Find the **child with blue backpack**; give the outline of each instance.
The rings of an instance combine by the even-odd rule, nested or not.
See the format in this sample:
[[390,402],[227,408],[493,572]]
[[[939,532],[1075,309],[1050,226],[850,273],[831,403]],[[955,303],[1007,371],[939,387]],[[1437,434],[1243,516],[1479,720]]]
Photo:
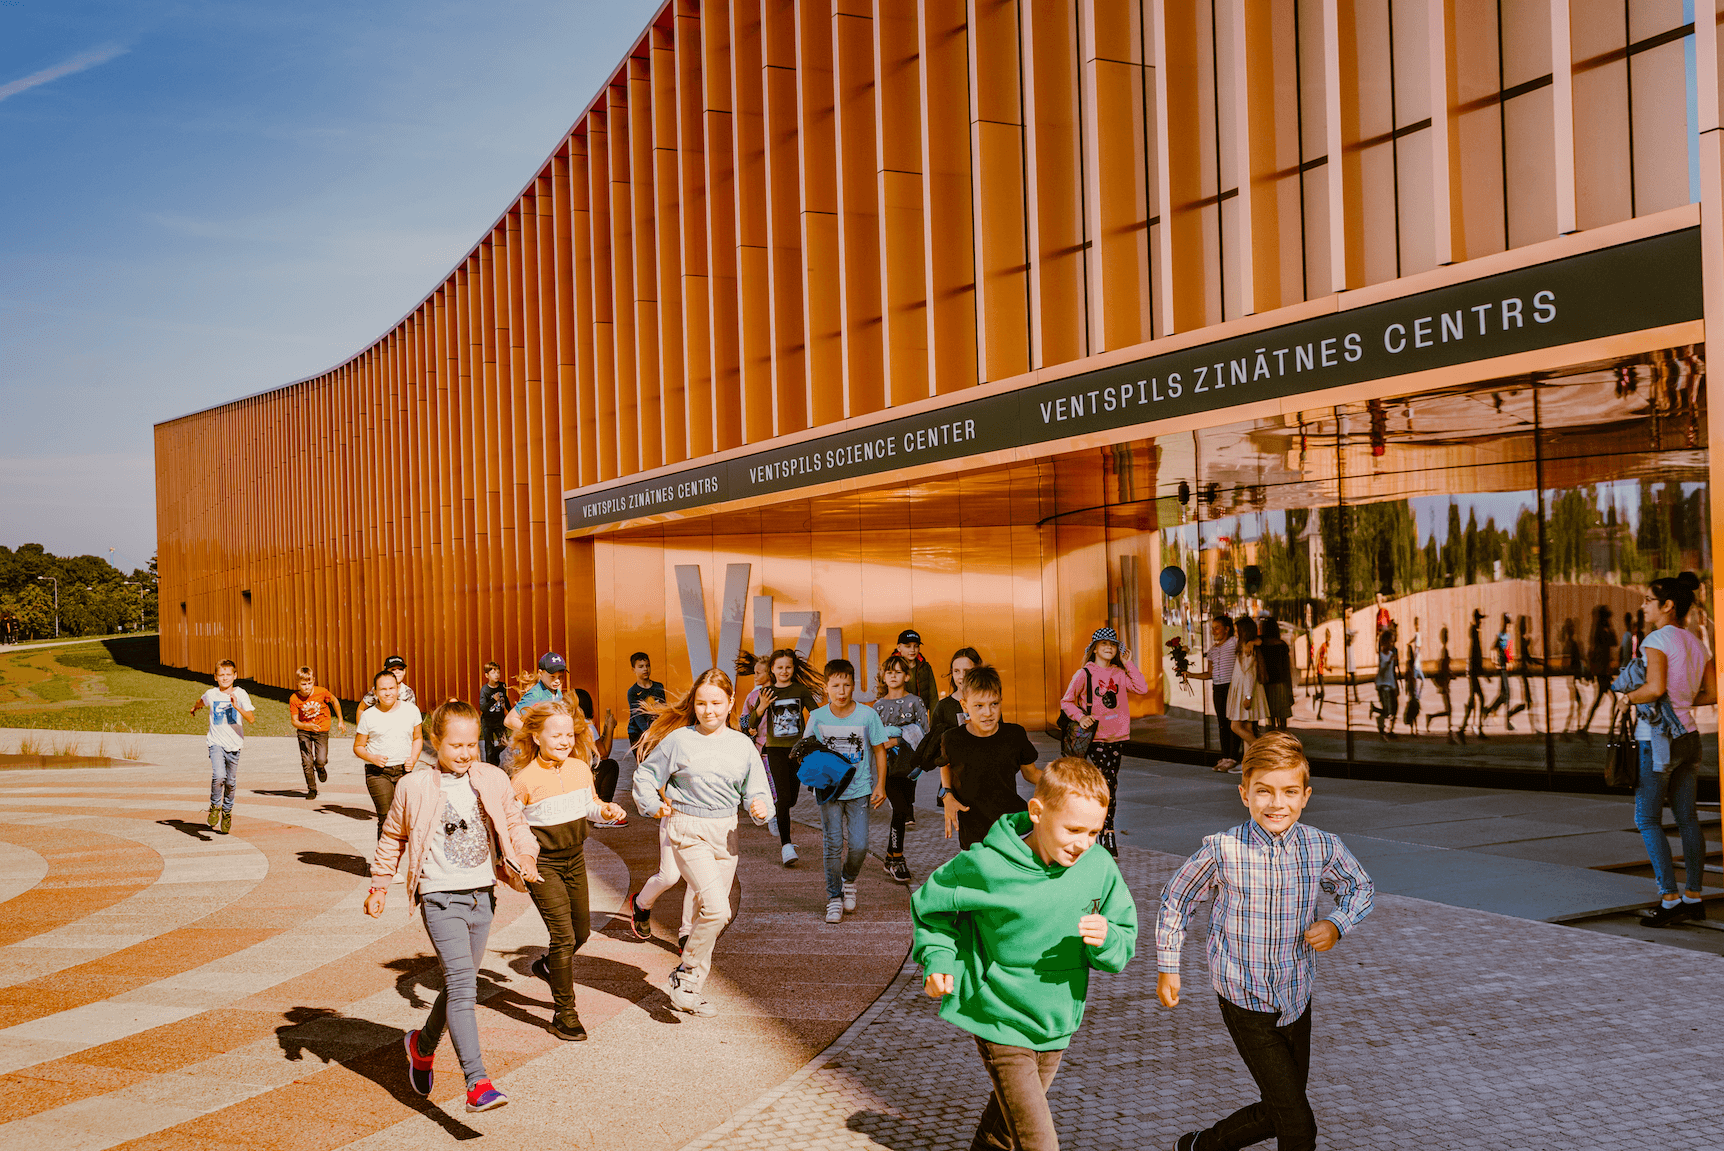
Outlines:
[[[826,703],[808,716],[807,739],[820,745],[800,758],[799,781],[815,789],[822,816],[823,857],[828,897],[826,923],[841,923],[844,912],[856,910],[857,881],[866,853],[870,809],[884,803],[888,740],[903,736],[899,727],[888,727],[873,709],[854,700],[855,670],[849,660],[835,659],[825,665]],[[850,843],[847,855],[844,843],[846,832]]]

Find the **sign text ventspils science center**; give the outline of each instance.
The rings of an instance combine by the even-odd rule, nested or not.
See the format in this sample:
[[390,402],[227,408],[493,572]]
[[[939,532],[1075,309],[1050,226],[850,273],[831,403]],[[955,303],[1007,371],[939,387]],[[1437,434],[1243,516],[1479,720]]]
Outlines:
[[1205,410],[1219,409],[1697,319],[1702,313],[1699,230],[1687,229],[1634,242],[1000,394],[645,480],[573,491],[565,496],[567,530],[805,487],[813,484],[1142,424]]

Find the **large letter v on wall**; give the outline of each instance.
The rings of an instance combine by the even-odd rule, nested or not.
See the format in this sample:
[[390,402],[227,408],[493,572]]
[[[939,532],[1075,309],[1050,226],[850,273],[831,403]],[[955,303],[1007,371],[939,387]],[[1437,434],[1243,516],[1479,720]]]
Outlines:
[[[675,571],[683,617],[684,633],[692,676],[696,677],[715,666],[705,605],[702,573],[699,565],[676,565]],[[740,649],[745,619],[751,564],[727,564],[721,610],[721,623],[716,665],[730,674]]]

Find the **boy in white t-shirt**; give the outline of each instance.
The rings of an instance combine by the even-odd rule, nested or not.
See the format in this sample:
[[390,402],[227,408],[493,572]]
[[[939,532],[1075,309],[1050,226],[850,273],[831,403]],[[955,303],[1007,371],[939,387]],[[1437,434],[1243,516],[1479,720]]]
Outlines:
[[354,755],[365,763],[365,783],[376,810],[379,832],[390,807],[398,781],[416,765],[423,743],[422,715],[416,705],[400,698],[400,685],[393,672],[381,671],[374,676],[372,694],[376,704],[360,714],[355,727]]
[[190,710],[193,715],[206,706],[210,711],[207,745],[212,769],[211,802],[207,818],[208,826],[222,835],[230,833],[233,806],[236,789],[239,756],[243,746],[243,723],[255,723],[256,715],[248,694],[236,685],[237,669],[233,661],[224,659],[217,664],[214,671],[215,687],[204,693]]

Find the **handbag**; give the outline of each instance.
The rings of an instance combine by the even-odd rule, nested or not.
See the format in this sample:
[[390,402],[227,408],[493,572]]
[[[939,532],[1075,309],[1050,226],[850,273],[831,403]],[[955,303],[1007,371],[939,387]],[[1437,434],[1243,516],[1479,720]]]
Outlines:
[[1604,770],[1606,784],[1611,787],[1633,789],[1637,787],[1640,769],[1640,748],[1635,738],[1636,718],[1636,707],[1631,704],[1622,707],[1612,729],[1612,735],[1606,746]]
[[[1077,758],[1086,758],[1099,724],[1091,724],[1085,728],[1062,709],[1059,728],[1062,755]],[[1094,691],[1092,674],[1086,666],[1085,675],[1089,705],[1085,714],[1093,714]]]

